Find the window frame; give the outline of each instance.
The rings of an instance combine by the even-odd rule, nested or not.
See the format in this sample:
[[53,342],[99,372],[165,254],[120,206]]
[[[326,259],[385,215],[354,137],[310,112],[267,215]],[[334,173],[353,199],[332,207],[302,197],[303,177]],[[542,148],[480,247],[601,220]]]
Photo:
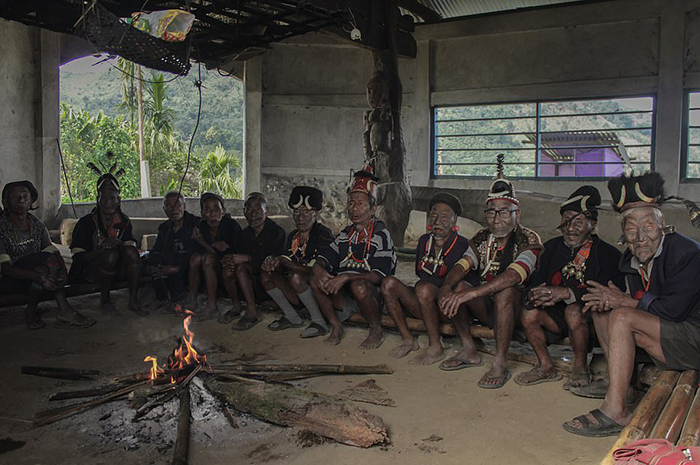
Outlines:
[[[536,113],[538,117],[536,124],[537,129],[539,133],[539,104],[563,102],[573,102],[635,98],[652,98],[650,159],[649,164],[650,170],[655,170],[655,163],[657,116],[657,93],[645,93],[641,94],[585,97],[581,98],[571,97],[552,99],[492,101],[463,104],[455,104],[435,105],[431,106],[431,127],[430,180],[451,179],[467,180],[492,180],[495,175],[495,158],[493,162],[494,168],[494,176],[470,175],[440,175],[436,174],[437,144],[437,126],[436,109],[444,108],[478,106],[532,104],[537,105]],[[536,181],[540,180],[553,181],[578,181],[605,182],[612,177],[551,177],[534,175],[536,176],[508,176],[508,179],[523,181]],[[537,173],[539,164],[539,157],[537,153],[537,147],[535,147],[535,173]],[[696,179],[692,178],[690,182],[700,182],[700,178]],[[684,117],[687,117],[687,112],[684,112]],[[508,154],[507,150],[501,152]]]
[[680,182],[689,184],[700,183],[700,177],[694,178],[688,177],[688,171],[689,165],[688,161],[690,118],[690,94],[697,93],[700,95],[700,88],[692,88],[690,89],[685,89],[683,95],[682,115],[681,134],[681,156],[680,161],[681,165],[680,176]]

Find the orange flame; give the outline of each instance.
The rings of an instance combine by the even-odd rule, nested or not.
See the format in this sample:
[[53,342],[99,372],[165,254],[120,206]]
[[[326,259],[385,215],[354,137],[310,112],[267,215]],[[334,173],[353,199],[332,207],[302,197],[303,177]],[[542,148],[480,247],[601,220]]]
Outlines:
[[[190,328],[193,313],[186,309],[187,317],[183,320],[183,325],[185,333],[179,346],[174,351],[168,361],[169,368],[172,370],[180,370],[193,365],[206,362],[206,356],[197,352],[193,345],[194,335]],[[171,382],[176,382],[175,377],[171,375]]]
[[160,374],[164,372],[165,371],[158,367],[157,362],[157,357],[155,356],[147,356],[144,360],[144,362],[152,362],[152,366],[150,370],[150,380],[155,380],[158,376]]

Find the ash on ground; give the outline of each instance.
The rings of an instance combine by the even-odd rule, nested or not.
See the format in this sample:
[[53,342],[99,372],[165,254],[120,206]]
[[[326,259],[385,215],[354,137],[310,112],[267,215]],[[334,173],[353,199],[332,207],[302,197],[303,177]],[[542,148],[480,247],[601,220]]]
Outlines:
[[[142,448],[155,449],[161,454],[171,450],[175,443],[179,409],[179,401],[176,395],[173,399],[155,408],[138,420],[134,421],[136,410],[124,399],[103,404],[85,412],[76,414],[46,427],[50,428],[77,431],[93,437],[105,446],[104,454],[116,449],[137,450]],[[189,384],[191,399],[191,420],[190,441],[203,444],[236,441],[244,442],[254,438],[258,440],[266,436],[276,434],[282,428],[262,422],[248,415],[229,410],[237,423],[238,428],[233,427],[223,412],[224,404],[207,390],[200,379],[196,377]]]

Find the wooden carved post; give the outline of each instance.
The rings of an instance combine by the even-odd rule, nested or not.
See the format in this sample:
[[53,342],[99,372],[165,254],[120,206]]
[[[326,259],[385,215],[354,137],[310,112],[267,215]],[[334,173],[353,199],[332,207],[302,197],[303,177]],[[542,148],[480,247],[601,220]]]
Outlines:
[[399,11],[395,0],[385,0],[386,29],[388,48],[373,52],[375,73],[368,85],[368,101],[372,109],[365,113],[365,155],[375,168],[375,175],[379,178],[378,189],[379,206],[377,216],[384,221],[396,246],[403,246],[404,236],[409,220],[412,207],[412,199],[406,171],[406,152],[403,140],[401,120],[402,96],[402,85],[399,74],[396,41],[396,29]]

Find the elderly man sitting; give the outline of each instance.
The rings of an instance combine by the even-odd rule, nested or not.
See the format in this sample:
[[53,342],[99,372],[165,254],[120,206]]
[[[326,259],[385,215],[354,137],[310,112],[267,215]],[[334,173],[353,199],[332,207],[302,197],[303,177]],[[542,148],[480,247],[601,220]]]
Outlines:
[[43,328],[45,324],[36,311],[43,290],[51,292],[58,303],[57,326],[66,327],[89,327],[96,323],[93,319],[77,313],[67,301],[64,286],[67,280],[66,266],[57,249],[52,245],[47,228],[41,221],[29,212],[38,198],[38,193],[31,181],[20,181],[6,184],[2,192],[2,202],[5,209],[0,216],[0,294],[17,293],[26,293],[28,297],[28,304],[25,310],[25,324],[28,329],[35,330]]
[[[452,319],[460,312],[467,311],[461,306],[467,303],[468,311],[482,322],[495,328],[496,352],[491,368],[478,383],[479,387],[490,389],[500,388],[508,381],[511,375],[507,368],[507,354],[515,323],[519,317],[522,306],[524,285],[535,268],[542,246],[539,236],[535,232],[520,225],[520,209],[513,184],[500,176],[492,184],[487,198],[485,214],[488,227],[476,233],[465,255],[450,272],[440,292],[439,303],[444,314]],[[470,334],[463,342],[463,350],[440,366],[444,370],[452,370],[483,364],[476,350],[473,339]],[[480,273],[482,284],[475,288],[463,280],[469,270],[475,270]]]
[[586,281],[605,282],[613,281],[624,290],[624,277],[619,271],[618,264],[621,254],[615,247],[603,241],[595,234],[601,197],[599,192],[594,186],[581,186],[560,207],[562,236],[550,240],[545,244],[539,267],[530,280],[528,298],[522,316],[522,323],[528,339],[538,358],[538,365],[529,371],[518,374],[514,380],[519,385],[530,385],[559,380],[562,376],[555,370],[546,345],[556,343],[570,335],[574,356],[574,370],[565,387],[579,387],[589,383],[587,357],[589,342],[588,320],[582,311],[584,304],[582,298],[586,292]]
[[302,303],[309,312],[312,322],[301,334],[304,339],[324,335],[329,330],[308,283],[311,276],[311,268],[315,264],[317,254],[333,242],[334,236],[330,229],[318,222],[317,216],[323,205],[323,193],[316,188],[305,186],[295,186],[291,192],[288,205],[293,211],[292,216],[297,228],[288,235],[285,254],[267,257],[262,265],[261,283],[270,297],[277,303],[285,315],[268,326],[270,330],[276,331],[303,326],[303,320],[294,307]]
[[[331,333],[325,342],[330,345],[338,345],[344,334],[342,323],[358,309],[370,325],[369,335],[360,346],[361,349],[377,349],[383,342],[380,313],[380,286],[382,279],[395,273],[396,265],[396,256],[392,239],[383,222],[375,219],[377,186],[376,179],[371,173],[371,168],[366,168],[356,173],[353,181],[348,190],[347,209],[349,218],[352,223],[339,234],[331,245],[319,254],[319,258],[313,268],[312,288],[317,301],[332,327]],[[335,309],[341,311],[337,315]]]
[[611,180],[608,184],[615,210],[622,214],[622,233],[628,249],[621,258],[620,269],[626,276],[631,295],[625,294],[613,284],[590,282],[589,293],[582,298],[587,302],[584,308],[599,312],[602,322],[596,322],[596,328],[608,361],[609,386],[605,400],[599,408],[563,424],[565,431],[584,436],[595,437],[617,435],[629,421],[632,414],[626,405],[625,399],[634,367],[636,346],[644,349],[661,368],[675,370],[700,369],[700,285],[700,243],[680,234],[665,231],[665,221],[659,206],[664,199],[663,179],[658,173],[650,172],[639,176],[624,176]]
[[[414,287],[409,287],[394,276],[388,276],[382,282],[381,291],[388,312],[396,324],[403,340],[401,344],[389,352],[390,356],[400,358],[419,348],[418,342],[408,329],[404,309],[413,317],[423,319],[429,339],[429,346],[409,363],[420,365],[434,364],[444,358],[444,354],[439,331],[440,320],[450,321],[439,311],[437,303],[438,292],[450,270],[462,257],[469,246],[468,239],[458,234],[457,219],[462,210],[460,202],[455,196],[445,193],[438,193],[429,201],[429,214],[428,233],[419,238],[416,254],[415,272],[419,279]],[[467,322],[463,321],[467,316],[466,312],[458,312],[457,317],[452,320],[458,333],[463,341],[471,339]],[[478,278],[473,271],[467,275],[473,285],[478,284]]]

